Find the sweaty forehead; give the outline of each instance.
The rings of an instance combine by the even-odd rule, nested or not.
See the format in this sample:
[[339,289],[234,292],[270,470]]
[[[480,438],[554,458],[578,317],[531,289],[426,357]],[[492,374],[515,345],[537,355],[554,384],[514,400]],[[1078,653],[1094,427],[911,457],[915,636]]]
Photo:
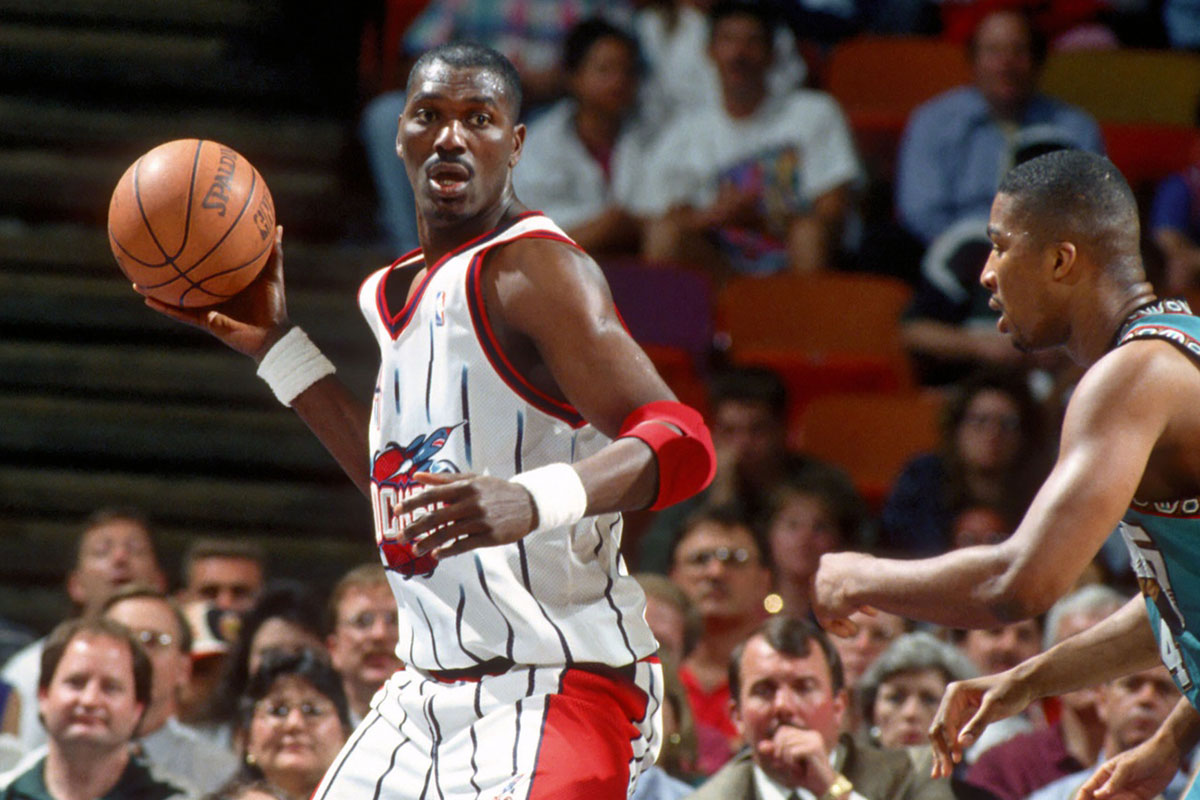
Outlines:
[[441,60],[435,60],[423,66],[413,82],[412,97],[438,96],[456,99],[484,99],[498,106],[511,107],[512,99],[503,79],[493,70],[483,67],[467,67],[455,66]]

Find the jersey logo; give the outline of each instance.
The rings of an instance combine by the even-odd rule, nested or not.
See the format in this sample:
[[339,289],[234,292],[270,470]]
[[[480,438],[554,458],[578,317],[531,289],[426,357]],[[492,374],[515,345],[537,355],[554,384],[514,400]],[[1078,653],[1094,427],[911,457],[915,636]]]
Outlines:
[[408,579],[415,576],[430,577],[437,567],[437,559],[431,554],[417,556],[411,543],[403,541],[401,536],[405,527],[415,519],[409,515],[400,515],[395,512],[401,500],[422,488],[413,476],[419,472],[460,472],[459,468],[450,460],[434,458],[445,445],[457,425],[438,428],[429,434],[417,436],[405,447],[391,441],[373,457],[371,476],[371,496],[375,519],[376,537],[386,568]]
[[434,306],[435,324],[440,327],[445,325],[446,295],[445,291],[440,291],[435,294]]

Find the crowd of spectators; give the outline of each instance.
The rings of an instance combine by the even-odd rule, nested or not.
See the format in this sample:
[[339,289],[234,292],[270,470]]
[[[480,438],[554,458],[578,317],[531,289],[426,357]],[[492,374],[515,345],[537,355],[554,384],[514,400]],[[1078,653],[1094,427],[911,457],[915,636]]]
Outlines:
[[[992,630],[942,631],[888,614],[858,614],[855,638],[831,639],[809,618],[809,584],[823,553],[866,548],[914,558],[1001,540],[1015,529],[1050,466],[1059,405],[1047,382],[1070,385],[1060,364],[1022,356],[997,331],[977,276],[989,246],[983,227],[997,182],[1007,168],[1051,148],[1105,149],[1100,126],[1087,112],[1037,92],[1038,73],[1050,47],[1119,46],[1130,22],[1138,45],[1200,41],[1187,22],[1188,3],[1161,2],[1162,24],[1138,3],[992,2],[739,2],[524,0],[520,3],[431,2],[404,37],[402,59],[454,37],[481,39],[512,58],[525,80],[528,133],[513,182],[519,198],[544,211],[591,253],[696,269],[717,285],[740,276],[846,269],[899,275],[913,282],[913,301],[900,326],[921,380],[946,392],[940,444],[906,464],[878,507],[865,500],[847,471],[788,445],[789,404],[784,381],[766,368],[723,364],[709,376],[708,415],[720,466],[710,489],[633,527],[625,552],[641,583],[666,672],[664,754],[639,785],[637,798],[820,798],[841,779],[854,800],[935,800],[956,797],[1053,800],[1070,796],[1089,767],[1147,739],[1179,696],[1162,667],[1045,702],[988,730],[970,749],[953,780],[931,780],[924,736],[946,686],[957,679],[998,672],[1093,624],[1134,592],[1111,558],[1099,558],[1089,580],[1045,617]],[[8,656],[0,673],[0,799],[78,795],[135,798],[307,798],[386,678],[404,665],[396,650],[398,616],[385,571],[374,562],[349,571],[323,599],[308,584],[270,578],[268,552],[235,538],[194,541],[175,582],[161,568],[150,522],[134,509],[103,509],[84,522],[64,586],[77,615]],[[872,180],[842,108],[821,86],[821,56],[837,39],[863,32],[937,33],[964,46],[974,79],[917,107],[898,142],[893,222],[924,254],[918,270],[866,260],[862,198]],[[1164,255],[1163,289],[1182,292],[1200,287],[1200,147],[1192,164],[1164,181],[1153,199],[1147,230]],[[405,92],[377,96],[362,113],[361,132],[378,193],[380,226],[397,255],[418,246],[411,195],[394,143]],[[96,703],[95,725],[80,725],[70,709]],[[1188,778],[1182,773],[1165,796],[1174,800]]]

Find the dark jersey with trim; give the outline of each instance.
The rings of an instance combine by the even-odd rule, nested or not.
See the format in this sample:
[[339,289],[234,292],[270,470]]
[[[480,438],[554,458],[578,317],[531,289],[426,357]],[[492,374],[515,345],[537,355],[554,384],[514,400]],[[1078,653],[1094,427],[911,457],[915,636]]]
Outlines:
[[419,251],[368,277],[359,291],[359,304],[381,348],[381,365],[374,393],[370,430],[372,467],[371,490],[377,539],[400,614],[399,658],[422,670],[466,669],[499,658],[526,665],[556,665],[588,662],[622,666],[654,653],[658,647],[644,620],[644,595],[625,567],[619,551],[622,520],[618,513],[587,517],[575,525],[541,532],[509,545],[481,548],[437,562],[428,556],[418,559],[399,537],[407,521],[394,513],[399,499],[417,490],[415,472],[469,472],[505,478],[553,462],[572,463],[596,452],[611,441],[585,421],[575,408],[537,390],[508,360],[493,335],[483,298],[482,269],[486,252],[519,238],[553,239],[568,248],[576,245],[545,216],[531,211],[449,253],[430,268],[404,308],[391,308],[385,285],[425,266]]
[[[1200,498],[1183,498],[1162,502],[1142,502],[1135,498],[1120,524],[1146,604],[1150,622],[1158,641],[1162,659],[1180,690],[1194,706],[1199,706],[1200,650],[1197,628],[1200,624]],[[1173,343],[1200,367],[1200,321],[1183,300],[1163,300],[1139,310],[1124,325],[1118,335],[1118,345],[1146,338],[1160,339]]]

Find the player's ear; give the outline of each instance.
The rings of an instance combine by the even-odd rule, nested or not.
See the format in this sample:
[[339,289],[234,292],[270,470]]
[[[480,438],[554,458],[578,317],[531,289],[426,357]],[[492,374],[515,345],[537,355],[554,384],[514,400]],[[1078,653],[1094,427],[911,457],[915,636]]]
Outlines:
[[1076,269],[1078,261],[1078,252],[1074,243],[1068,241],[1056,242],[1053,249],[1053,275],[1056,280],[1071,283],[1078,279],[1078,270]]
[[514,168],[521,158],[526,134],[526,127],[523,123],[519,123],[513,127],[513,151],[508,162],[509,168]]

